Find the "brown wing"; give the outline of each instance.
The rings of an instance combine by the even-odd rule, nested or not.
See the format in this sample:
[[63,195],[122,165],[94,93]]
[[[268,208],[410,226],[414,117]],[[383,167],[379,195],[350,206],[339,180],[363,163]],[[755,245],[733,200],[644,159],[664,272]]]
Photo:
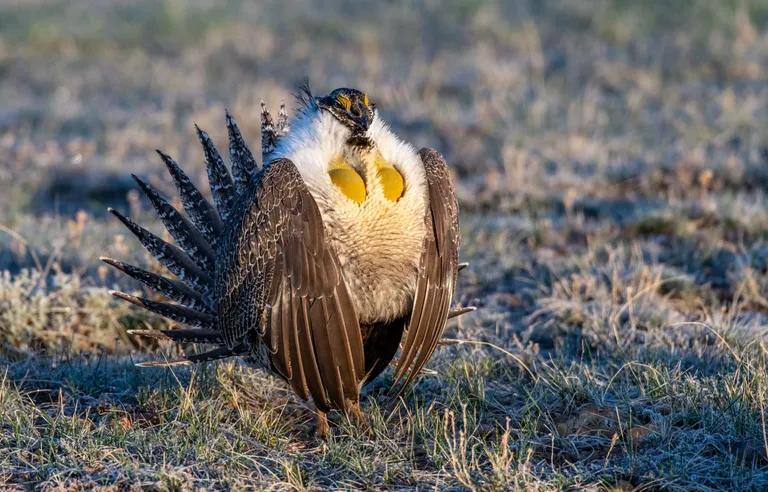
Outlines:
[[424,148],[419,151],[426,173],[428,188],[428,210],[425,218],[427,229],[419,270],[419,276],[414,301],[413,310],[408,324],[407,333],[395,374],[395,383],[405,377],[405,381],[399,389],[400,392],[413,381],[433,353],[446,324],[451,300],[454,292],[458,267],[458,251],[459,239],[458,206],[455,193],[446,162],[438,152],[432,149]]
[[256,198],[238,206],[245,211],[224,243],[230,246],[219,251],[219,264],[226,266],[217,272],[216,285],[220,329],[225,343],[230,349],[248,340],[257,348],[253,353],[266,353],[270,365],[289,382],[298,395],[305,399],[311,397],[319,409],[345,409],[349,401],[357,403],[364,372],[364,362],[360,326],[337,257],[326,240],[320,211],[291,160],[277,159],[270,164],[247,195]]

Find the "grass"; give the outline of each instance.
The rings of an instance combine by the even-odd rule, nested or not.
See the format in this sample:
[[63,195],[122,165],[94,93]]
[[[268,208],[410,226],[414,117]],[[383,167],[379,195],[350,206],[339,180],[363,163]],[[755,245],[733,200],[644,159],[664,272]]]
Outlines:
[[[68,489],[294,489],[761,490],[768,488],[767,374],[768,326],[768,107],[768,2],[632,2],[613,0],[549,2],[384,2],[374,5],[336,0],[329,6],[294,0],[260,2],[73,2],[34,0],[0,5],[0,484],[5,488]],[[479,305],[482,309],[451,324],[426,376],[396,405],[384,396],[391,372],[365,391],[363,405],[370,429],[360,429],[336,415],[332,438],[322,443],[312,435],[312,413],[279,381],[235,361],[173,370],[138,369],[134,361],[173,355],[178,348],[134,341],[125,331],[166,323],[111,299],[108,288],[140,289],[98,264],[99,254],[150,265],[142,250],[104,210],[115,206],[160,230],[128,176],[134,172],[170,194],[172,187],[151,149],[162,147],[203,183],[202,153],[193,139],[193,121],[224,143],[223,108],[229,108],[257,147],[259,100],[275,106],[307,75],[320,93],[338,86],[364,87],[399,134],[442,151],[454,168],[462,213],[462,258],[472,265],[461,274],[456,303]]]

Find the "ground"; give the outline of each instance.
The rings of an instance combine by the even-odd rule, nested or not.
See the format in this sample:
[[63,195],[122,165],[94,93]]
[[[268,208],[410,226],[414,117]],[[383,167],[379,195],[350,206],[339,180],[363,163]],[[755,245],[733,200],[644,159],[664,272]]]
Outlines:
[[[363,4],[346,0],[311,4],[297,0],[237,2],[11,0],[0,5],[0,329],[0,484],[10,488],[300,489],[761,490],[768,488],[768,370],[768,199],[768,1],[628,2],[617,0],[484,2],[468,0]],[[169,370],[136,368],[133,362],[174,353],[170,346],[139,345],[125,330],[165,323],[111,299],[108,288],[140,289],[98,263],[101,254],[149,265],[151,260],[104,209],[115,206],[160,230],[129,176],[135,172],[170,194],[172,187],[152,149],[169,151],[202,184],[202,152],[194,140],[193,121],[225,145],[224,108],[233,112],[254,147],[259,147],[259,102],[293,104],[292,92],[306,76],[320,93],[342,85],[365,89],[399,135],[444,152],[456,176],[462,217],[462,259],[471,265],[461,275],[456,304],[476,304],[481,309],[451,324],[426,376],[397,403],[386,399],[390,371],[363,396],[367,431],[336,416],[332,438],[322,443],[312,433],[312,415],[281,382],[235,361]]]

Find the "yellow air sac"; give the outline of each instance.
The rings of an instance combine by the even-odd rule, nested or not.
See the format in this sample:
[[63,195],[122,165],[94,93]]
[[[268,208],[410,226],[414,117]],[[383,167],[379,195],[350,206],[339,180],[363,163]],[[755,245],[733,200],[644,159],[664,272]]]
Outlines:
[[388,166],[379,168],[378,172],[381,182],[384,194],[387,199],[391,201],[397,201],[402,196],[404,189],[404,181],[402,176],[394,167]]
[[335,186],[346,196],[358,204],[361,204],[365,199],[366,195],[366,191],[364,182],[360,175],[351,167],[346,167],[329,170],[329,175]]

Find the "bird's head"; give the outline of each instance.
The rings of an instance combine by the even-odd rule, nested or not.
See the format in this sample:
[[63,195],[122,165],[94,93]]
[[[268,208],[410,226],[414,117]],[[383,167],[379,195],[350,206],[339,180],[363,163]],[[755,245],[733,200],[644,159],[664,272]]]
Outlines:
[[342,124],[351,130],[353,137],[359,137],[363,136],[370,126],[375,116],[375,106],[369,100],[368,95],[356,89],[346,88],[340,88],[333,91],[326,96],[316,98],[315,100],[318,107],[329,112]]

